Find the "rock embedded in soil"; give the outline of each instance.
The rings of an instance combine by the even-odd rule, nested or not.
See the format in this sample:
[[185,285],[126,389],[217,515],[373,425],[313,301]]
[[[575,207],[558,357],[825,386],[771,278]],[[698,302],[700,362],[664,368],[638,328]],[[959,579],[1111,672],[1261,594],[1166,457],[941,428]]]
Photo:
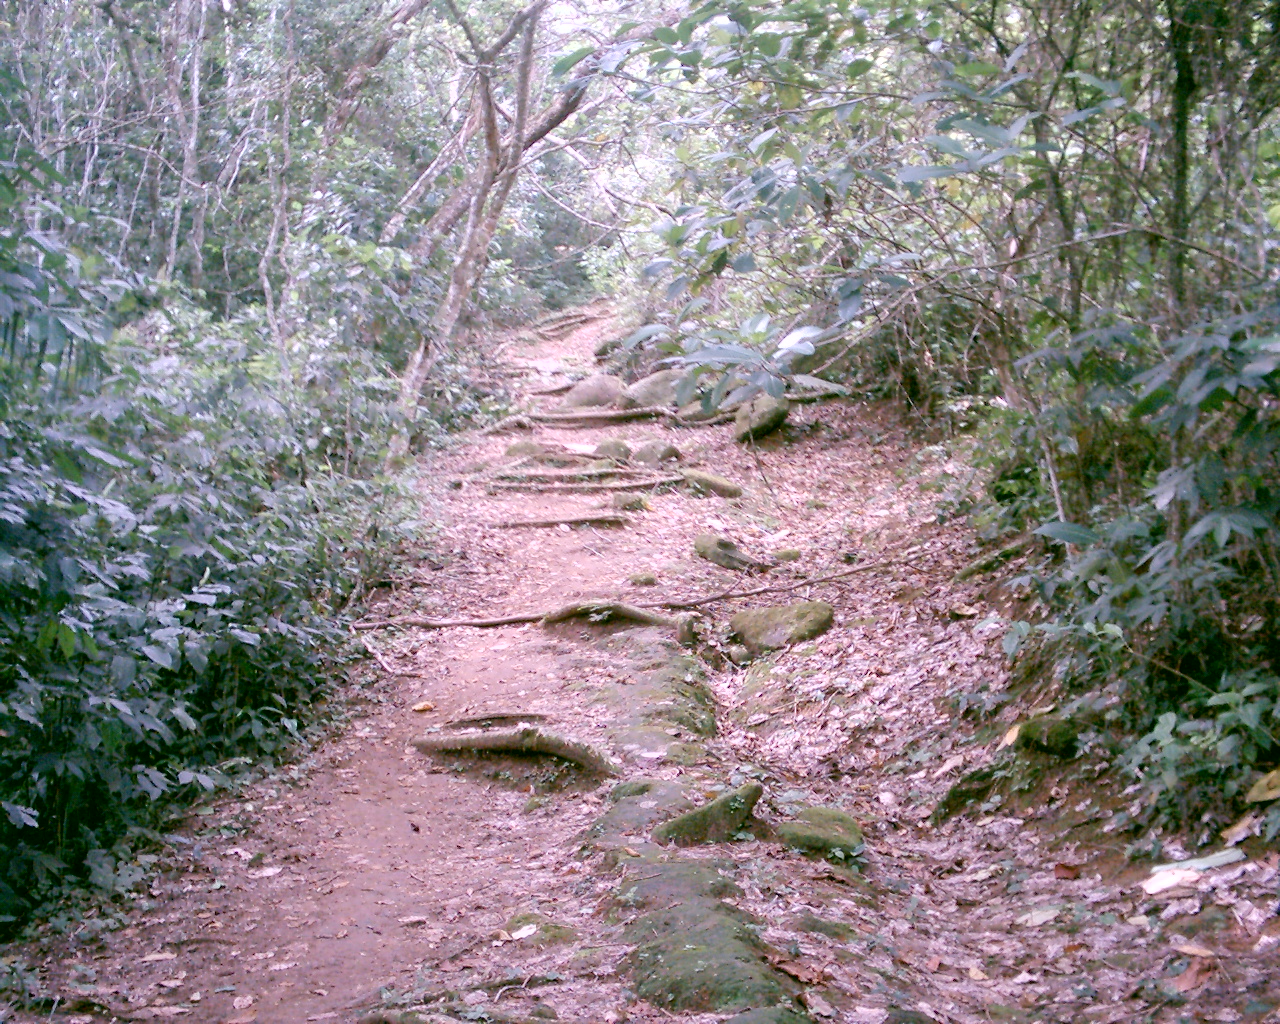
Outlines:
[[632,454],[631,461],[635,463],[652,467],[658,467],[668,462],[677,461],[682,457],[678,449],[666,442],[658,440],[651,440],[639,446]]
[[722,1024],[810,1024],[812,1018],[781,1006],[776,1006],[751,1010],[728,1019]]
[[1020,749],[1030,749],[1056,757],[1067,759],[1073,758],[1077,753],[1078,731],[1076,725],[1069,720],[1056,715],[1039,715],[1021,724],[1015,745]]
[[741,486],[723,477],[699,470],[688,469],[681,472],[685,481],[691,486],[702,491],[729,498],[736,498],[742,496],[743,490]]
[[631,458],[632,452],[630,446],[620,439],[612,438],[601,442],[596,448],[593,454],[599,459],[608,459],[621,463],[625,463]]
[[799,549],[790,548],[778,550],[774,554],[774,558],[779,561],[784,562],[790,562],[797,561],[802,557],[802,553]]
[[649,508],[648,500],[645,495],[633,492],[621,491],[613,494],[611,502],[614,508],[623,511],[640,511]]
[[740,443],[760,438],[778,429],[786,420],[790,410],[790,403],[784,398],[775,398],[767,394],[760,394],[751,401],[740,406],[734,420],[734,436]]
[[629,582],[634,586],[653,586],[658,584],[658,577],[653,572],[641,572],[630,575]]
[[769,564],[755,559],[742,552],[732,540],[712,534],[700,534],[695,537],[693,546],[697,555],[722,567],[739,571],[753,569],[758,570],[771,568]]
[[668,407],[676,405],[676,388],[685,371],[679,369],[659,370],[635,382],[625,389],[618,401],[618,407],[624,409],[637,408]]
[[860,852],[863,846],[863,836],[860,826],[851,816],[835,808],[816,806],[803,809],[797,813],[798,821],[785,822],[775,827],[777,838],[786,845],[810,854],[825,856],[851,857]]
[[757,802],[763,793],[763,787],[757,782],[750,782],[699,807],[668,821],[654,830],[653,836],[656,842],[685,846],[727,841],[740,831],[751,815]]
[[561,945],[573,942],[578,938],[577,932],[572,927],[557,923],[546,917],[535,912],[522,912],[511,917],[503,926],[503,930],[512,936],[531,925],[536,929],[533,933],[524,938],[517,940],[523,944],[539,948],[544,948],[555,945]]
[[757,656],[766,651],[780,649],[795,643],[815,638],[830,629],[834,621],[834,608],[829,604],[820,600],[748,610],[735,614],[729,622],[732,633],[738,636],[749,651]]
[[575,409],[614,406],[624,391],[625,385],[621,379],[607,374],[598,374],[584,379],[573,386],[564,396],[559,405],[559,409],[567,411]]

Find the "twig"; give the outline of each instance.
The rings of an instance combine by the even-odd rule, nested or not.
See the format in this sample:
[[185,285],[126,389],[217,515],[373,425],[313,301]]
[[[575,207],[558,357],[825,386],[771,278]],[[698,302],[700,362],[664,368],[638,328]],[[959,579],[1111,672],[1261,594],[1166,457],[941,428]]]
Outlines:
[[658,607],[676,610],[690,609],[724,600],[768,593],[792,591],[804,587],[834,581],[860,573],[884,567],[889,563],[877,562],[862,565],[836,573],[786,584],[765,586],[742,591],[730,589],[700,598],[683,600],[653,602],[640,605],[640,607]]
[[399,671],[387,661],[383,655],[379,652],[367,641],[362,641],[362,645],[383,671],[390,675],[400,675]]

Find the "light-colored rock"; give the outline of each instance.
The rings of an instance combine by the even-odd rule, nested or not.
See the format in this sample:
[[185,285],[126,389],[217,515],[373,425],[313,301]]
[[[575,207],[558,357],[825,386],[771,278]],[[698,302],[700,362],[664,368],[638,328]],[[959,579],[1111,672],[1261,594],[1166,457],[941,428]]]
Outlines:
[[621,511],[638,511],[650,508],[646,495],[633,492],[619,491],[612,496],[611,503],[614,508]]
[[747,610],[734,615],[730,620],[731,631],[739,637],[747,648],[756,655],[816,637],[830,629],[834,620],[834,610],[830,604],[819,600],[786,605]]
[[665,369],[649,375],[635,382],[626,388],[617,403],[621,409],[659,407],[670,407],[676,405],[676,392],[677,384],[684,375],[684,371],[679,369]]
[[631,457],[632,452],[630,446],[620,439],[612,438],[601,442],[594,451],[595,457],[602,459],[609,459],[620,463],[627,462]]
[[702,471],[689,469],[682,471],[682,476],[689,485],[703,491],[730,498],[740,497],[743,492],[741,486],[720,476]]
[[790,403],[784,398],[778,398],[762,393],[749,402],[742,405],[735,416],[734,429],[735,438],[741,443],[764,436],[779,428],[785,422],[790,410]]
[[667,442],[658,440],[651,440],[639,446],[632,454],[631,461],[638,464],[657,467],[667,462],[680,460],[681,456],[679,450]]
[[625,388],[625,384],[619,377],[603,374],[597,374],[578,382],[564,395],[560,404],[560,409],[567,411],[574,409],[609,406],[615,405]]
[[731,540],[712,534],[701,534],[694,537],[694,552],[701,557],[725,568],[736,570],[763,569],[771,568],[770,564],[759,561],[746,554]]

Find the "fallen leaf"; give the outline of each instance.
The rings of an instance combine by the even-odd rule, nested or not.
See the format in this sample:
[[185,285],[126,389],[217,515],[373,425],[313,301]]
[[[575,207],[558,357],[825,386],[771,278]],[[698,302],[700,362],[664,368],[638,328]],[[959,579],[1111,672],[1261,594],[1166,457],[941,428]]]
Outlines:
[[1213,951],[1201,945],[1190,943],[1184,943],[1174,947],[1176,951],[1180,952],[1186,955],[1196,957],[1211,958],[1217,955]]
[[272,877],[281,873],[284,869],[282,865],[275,865],[247,872],[247,877],[255,879],[262,879]]
[[1075,880],[1079,878],[1081,873],[1081,866],[1062,863],[1055,864],[1054,873],[1055,878],[1061,880]]
[[1229,847],[1234,846],[1250,836],[1256,833],[1260,820],[1256,814],[1249,812],[1235,823],[1222,831],[1220,835],[1224,843]]
[[428,700],[423,700],[413,705],[411,709],[415,712],[427,712],[435,710],[435,707],[434,703]]
[[159,984],[162,988],[171,989],[181,987],[185,982],[181,979],[165,979],[160,981]]
[[976,606],[958,603],[949,607],[949,613],[953,618],[960,619],[967,619],[977,617],[982,610]]
[[234,998],[232,1004],[234,1009],[240,1010],[245,1009],[253,1005],[255,998],[251,995],[242,995]]
[[530,923],[519,928],[510,934],[510,939],[515,940],[519,940],[527,938],[535,934],[538,930],[538,925],[534,923]]
[[1251,788],[1245,798],[1247,803],[1257,803],[1280,799],[1280,769],[1275,769],[1257,780]]
[[1174,869],[1161,870],[1143,882],[1141,888],[1149,895],[1154,895],[1167,890],[1181,886],[1192,884],[1200,877],[1201,872],[1193,869]]
[[297,962],[284,962],[286,963],[273,964],[268,969],[273,972],[283,971],[297,966]]
[[1204,985],[1211,977],[1214,969],[1212,965],[1201,959],[1197,959],[1192,961],[1184,972],[1172,980],[1169,984],[1171,988],[1180,993],[1185,994]]
[[1013,745],[1017,741],[1021,726],[1021,722],[1010,728],[1004,735],[997,749],[1002,749]]
[[1016,919],[1015,923],[1030,927],[1036,927],[1053,921],[1059,914],[1060,908],[1053,906],[1030,911]]
[[175,960],[177,958],[177,954],[173,952],[162,951],[148,954],[139,959],[139,963],[150,963]]
[[940,778],[961,765],[965,759],[965,755],[961,754],[957,754],[950,757],[937,769],[932,773],[931,777],[935,779]]
[[979,981],[989,980],[989,976],[984,973],[981,969],[972,966],[967,970],[968,975],[972,980]]

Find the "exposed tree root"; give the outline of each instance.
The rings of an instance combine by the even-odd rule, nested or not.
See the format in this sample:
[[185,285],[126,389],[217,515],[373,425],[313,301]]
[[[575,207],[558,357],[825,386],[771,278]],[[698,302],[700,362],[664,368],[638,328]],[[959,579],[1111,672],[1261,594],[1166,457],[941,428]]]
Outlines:
[[645,603],[641,607],[667,608],[674,610],[692,609],[720,601],[769,593],[789,592],[808,586],[837,581],[861,573],[886,567],[889,563],[877,562],[862,565],[836,573],[802,580],[787,584],[778,584],[743,590],[730,589],[699,598]]
[[552,483],[559,481],[594,480],[606,477],[644,477],[653,475],[649,470],[641,470],[622,467],[601,468],[577,470],[571,469],[532,469],[521,472],[515,472],[510,469],[505,469],[495,474],[492,479],[506,481]]
[[637,479],[606,483],[566,483],[562,484],[546,483],[505,483],[499,482],[491,483],[486,487],[490,493],[498,491],[524,491],[536,493],[586,493],[645,489],[683,482],[683,476],[663,476],[645,479]]
[[606,755],[585,743],[531,726],[505,730],[479,730],[462,733],[425,735],[413,741],[413,746],[422,752],[430,754],[468,751],[550,755],[578,765],[588,771],[608,775],[618,775],[618,768]]
[[587,617],[599,622],[614,619],[627,619],[647,624],[682,629],[682,620],[662,615],[646,609],[663,605],[637,606],[609,600],[589,600],[564,606],[558,609],[491,618],[442,620],[413,616],[354,623],[352,628],[361,631],[399,626],[436,629],[460,627],[486,628],[535,622],[556,623],[579,617]]
[[493,524],[497,528],[549,528],[566,525],[626,526],[630,521],[628,517],[616,514],[603,514],[528,520],[517,520],[505,521]]

